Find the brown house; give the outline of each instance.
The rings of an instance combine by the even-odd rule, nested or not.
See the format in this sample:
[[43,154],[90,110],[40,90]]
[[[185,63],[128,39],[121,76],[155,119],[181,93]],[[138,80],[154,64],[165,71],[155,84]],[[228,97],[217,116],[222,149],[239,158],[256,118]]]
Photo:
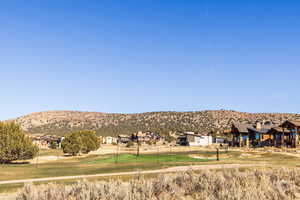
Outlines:
[[295,148],[300,146],[299,140],[300,130],[300,121],[298,120],[289,120],[287,121],[286,121],[281,125],[280,126],[282,129],[281,135],[287,137],[281,137],[281,144]]
[[262,124],[258,123],[255,125],[234,123],[231,128],[232,140],[232,146],[250,146],[254,147],[271,146],[280,147],[287,146],[285,147],[295,148],[300,147],[300,121],[294,120],[288,120],[283,123],[279,126],[274,126],[271,124],[265,125],[267,124]]
[[233,146],[237,146],[241,147],[244,146],[248,146],[249,144],[249,129],[247,129],[252,127],[252,125],[248,124],[237,123],[233,123],[231,129],[232,138],[232,142],[231,145]]
[[255,125],[251,124],[234,123],[232,126],[231,131],[233,137],[232,138],[232,146],[240,146],[238,147],[247,146],[259,147],[262,146],[270,146],[272,143],[272,136],[268,132],[270,129],[274,127],[274,125],[270,124],[267,125],[259,122],[258,121]]
[[283,146],[289,146],[291,147],[289,140],[290,131],[288,129],[284,129],[281,127],[275,127],[268,131],[268,133],[272,139],[271,141],[271,145],[270,146],[280,147]]

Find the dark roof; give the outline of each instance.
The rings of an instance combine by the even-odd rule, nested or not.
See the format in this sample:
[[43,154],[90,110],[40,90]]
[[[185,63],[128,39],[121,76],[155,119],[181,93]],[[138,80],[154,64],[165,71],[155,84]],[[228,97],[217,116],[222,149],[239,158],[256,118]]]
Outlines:
[[[282,132],[283,132],[283,128],[281,127],[274,127],[269,131]],[[284,128],[284,132],[289,133],[290,131],[291,130],[285,129]]]
[[249,127],[248,129],[255,132],[262,133],[268,133],[269,130],[275,127],[274,125],[261,125],[261,128],[259,129],[256,127]]
[[290,120],[289,122],[295,125],[296,126],[300,126],[300,121],[298,120]]
[[241,133],[247,133],[248,132],[248,128],[255,128],[250,124],[237,123],[233,123],[233,126]]
[[265,128],[257,129],[253,127],[254,128],[251,127],[249,128],[248,129],[254,132],[261,133],[266,133],[272,128]]
[[300,127],[300,120],[289,120],[285,121],[281,126],[280,124],[281,128],[284,124],[291,124],[295,126]]

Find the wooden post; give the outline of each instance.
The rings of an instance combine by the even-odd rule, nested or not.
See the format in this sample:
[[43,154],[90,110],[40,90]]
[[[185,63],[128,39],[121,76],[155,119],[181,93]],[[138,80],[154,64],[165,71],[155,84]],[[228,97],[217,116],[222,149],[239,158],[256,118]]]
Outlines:
[[246,143],[248,149],[250,146],[250,135],[249,132],[247,138]]
[[282,128],[283,130],[281,140],[281,147],[285,146],[284,145],[284,138],[285,132],[284,128]]
[[219,148],[215,149],[218,151],[216,151],[217,155],[217,161],[219,161]]
[[295,138],[295,147],[296,149],[299,145],[299,131],[297,126],[296,131],[295,135],[296,133]]
[[241,134],[240,133],[239,140],[239,147],[242,147],[243,138]]
[[261,142],[262,144],[261,140],[262,142],[262,135],[263,134],[259,133],[259,147],[261,147]]

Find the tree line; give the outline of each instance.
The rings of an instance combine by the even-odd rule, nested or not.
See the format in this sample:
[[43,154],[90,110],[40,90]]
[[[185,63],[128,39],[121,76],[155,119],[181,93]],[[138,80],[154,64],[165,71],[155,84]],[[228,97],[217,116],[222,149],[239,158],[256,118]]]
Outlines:
[[[20,125],[13,122],[0,122],[0,164],[5,164],[10,163],[17,160],[25,160],[34,158],[38,154],[39,150],[38,146],[34,144],[30,138],[26,136]],[[100,145],[95,131],[85,130],[75,131],[67,135],[62,142],[62,148],[64,153],[69,154],[73,156],[81,153],[86,154],[90,152],[98,149]]]

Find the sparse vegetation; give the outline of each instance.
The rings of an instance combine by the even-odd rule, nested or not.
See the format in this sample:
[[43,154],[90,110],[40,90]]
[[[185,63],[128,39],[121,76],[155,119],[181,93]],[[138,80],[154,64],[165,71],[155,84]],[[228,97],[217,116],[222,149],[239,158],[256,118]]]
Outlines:
[[235,170],[223,170],[218,172],[212,171],[191,172],[162,175],[155,178],[146,179],[142,177],[138,176],[134,179],[129,181],[114,180],[93,182],[83,181],[68,186],[64,185],[51,184],[36,186],[29,184],[22,189],[17,196],[17,200],[50,200],[54,199],[59,200],[71,199],[76,200],[132,200],[182,199],[217,200],[259,200],[263,199],[272,200],[291,200],[296,199],[299,194],[300,188],[300,174],[299,170],[293,169],[282,169],[272,170],[247,170],[243,171]]
[[39,133],[63,135],[78,130],[88,129],[89,130],[95,130],[97,135],[110,136],[116,136],[119,134],[131,134],[140,131],[151,131],[156,132],[162,135],[167,135],[171,132],[190,131],[198,132],[199,131],[211,131],[215,133],[229,128],[232,122],[250,122],[254,123],[256,121],[270,121],[276,124],[288,119],[295,119],[300,118],[300,115],[296,114],[272,113],[259,113],[255,114],[223,110],[219,110],[215,111],[185,112],[154,112],[135,114],[110,114],[91,112],[59,111],[43,112],[31,114],[17,119],[16,122],[20,124],[26,130],[31,133]]
[[22,130],[20,126],[14,123],[4,123],[0,122],[0,163],[8,163],[17,160],[21,160],[30,159],[34,157],[38,152],[38,147],[33,144],[31,140],[27,137],[25,135]]

